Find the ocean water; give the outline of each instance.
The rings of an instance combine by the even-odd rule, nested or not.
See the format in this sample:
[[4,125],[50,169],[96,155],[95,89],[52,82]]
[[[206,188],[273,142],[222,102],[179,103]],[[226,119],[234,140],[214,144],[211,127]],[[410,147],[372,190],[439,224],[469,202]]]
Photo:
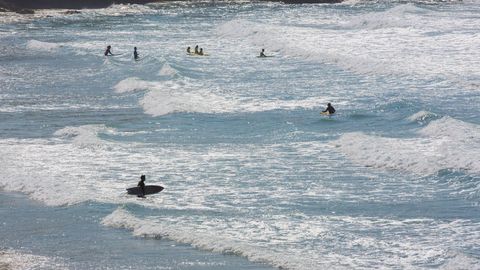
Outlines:
[[[16,269],[274,269],[480,269],[480,3],[476,1],[350,1],[339,4],[288,5],[277,3],[199,1],[133,5],[120,5],[68,15],[60,11],[39,11],[34,15],[0,14],[0,264]],[[166,190],[143,199],[127,195],[124,188],[135,186],[141,174],[147,175],[147,184],[161,184]],[[188,56],[185,50],[198,44],[209,56]],[[334,116],[319,115],[329,101],[338,110]],[[139,47],[140,61],[133,61],[133,46]],[[116,56],[102,56],[108,44]],[[263,47],[271,58],[256,58]]]

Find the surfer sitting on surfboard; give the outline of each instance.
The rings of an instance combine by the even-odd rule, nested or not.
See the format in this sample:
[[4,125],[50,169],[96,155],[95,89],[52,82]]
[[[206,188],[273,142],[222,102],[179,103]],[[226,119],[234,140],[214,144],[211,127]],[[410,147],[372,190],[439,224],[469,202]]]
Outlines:
[[108,45],[106,50],[104,54],[106,56],[113,55],[113,53],[111,51],[111,47],[112,46]]
[[264,54],[265,50],[266,49],[261,49],[263,50],[261,51],[259,57],[268,57]]
[[332,103],[328,103],[327,106],[327,108],[323,111],[322,112],[322,113],[329,114],[333,114],[335,113],[335,109],[334,108],[331,104]]
[[140,188],[142,192],[142,196],[140,197],[144,197],[145,195],[145,184],[144,182],[146,178],[145,175],[141,175],[141,180],[139,181],[137,186],[140,187]]

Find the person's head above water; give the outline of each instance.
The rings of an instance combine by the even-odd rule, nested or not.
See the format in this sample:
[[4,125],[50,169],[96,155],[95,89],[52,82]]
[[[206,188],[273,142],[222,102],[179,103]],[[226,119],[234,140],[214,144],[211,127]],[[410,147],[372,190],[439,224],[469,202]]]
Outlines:
[[262,48],[262,52],[264,52],[266,50]]
[[135,52],[137,49],[137,47],[134,47]]
[[108,44],[107,49],[110,49],[112,47],[109,45]]
[[331,106],[331,103],[328,103],[327,106]]
[[142,181],[145,181],[145,177],[146,179],[145,175],[141,175],[141,177],[140,177]]

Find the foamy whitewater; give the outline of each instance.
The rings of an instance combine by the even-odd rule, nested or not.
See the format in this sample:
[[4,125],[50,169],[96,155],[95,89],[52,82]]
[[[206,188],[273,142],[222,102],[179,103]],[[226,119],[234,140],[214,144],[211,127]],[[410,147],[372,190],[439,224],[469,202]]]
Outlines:
[[[67,15],[62,10],[37,12],[34,16],[0,12],[0,266],[9,269],[274,269],[480,269],[480,3],[475,1],[348,1],[341,4],[292,5],[244,2],[180,2],[139,5],[119,5]],[[165,186],[161,193],[142,199],[126,194],[125,189],[136,185],[141,174],[147,175],[146,183]],[[185,49],[198,44],[209,56],[188,56]],[[338,110],[334,116],[319,115],[329,101]],[[133,61],[133,46],[139,47],[140,61]],[[108,44],[116,56],[102,56]],[[256,58],[263,47],[270,58]]]

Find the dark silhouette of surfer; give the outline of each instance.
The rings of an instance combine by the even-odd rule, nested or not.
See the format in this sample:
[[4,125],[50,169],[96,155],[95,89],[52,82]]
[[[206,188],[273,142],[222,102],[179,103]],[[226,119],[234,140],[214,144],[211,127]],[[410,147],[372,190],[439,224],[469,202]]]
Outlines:
[[199,46],[197,45],[196,44],[194,51],[195,54],[198,54],[199,53],[198,48],[199,50]]
[[113,55],[113,53],[111,51],[111,47],[112,46],[108,45],[106,50],[104,54],[106,56]]
[[204,55],[203,50],[203,48],[200,48],[200,52],[199,50],[198,55]]
[[145,175],[141,175],[141,179],[138,183],[137,186],[140,187],[142,194],[143,195],[137,195],[140,197],[145,197],[145,183],[144,183],[146,178]]
[[264,52],[265,52],[265,49],[261,49],[263,50],[261,51],[259,57],[267,57]]
[[331,104],[332,103],[328,103],[327,106],[327,108],[323,111],[321,112],[323,113],[327,113],[328,111],[328,114],[334,114],[336,110],[334,108]]
[[191,48],[189,47],[187,47],[187,53],[190,54],[191,54]]
[[133,51],[134,58],[135,60],[139,60],[139,55],[137,51],[137,47],[134,47],[134,53]]

